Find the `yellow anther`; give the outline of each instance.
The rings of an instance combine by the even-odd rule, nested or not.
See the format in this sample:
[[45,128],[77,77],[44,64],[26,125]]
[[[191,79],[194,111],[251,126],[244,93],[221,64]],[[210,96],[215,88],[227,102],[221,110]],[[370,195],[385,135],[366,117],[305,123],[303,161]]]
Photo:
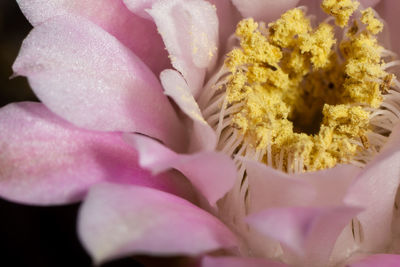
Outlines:
[[372,8],[367,8],[360,13],[362,13],[361,22],[367,25],[367,29],[373,34],[377,34],[383,30],[383,23],[376,18]]
[[359,4],[357,1],[347,0],[323,0],[321,6],[324,11],[335,18],[335,23],[342,28],[347,25],[350,17],[357,8],[358,8]]
[[[310,22],[301,9],[296,8],[286,12],[276,21],[269,24],[269,36],[264,35],[263,31],[253,19],[242,20],[237,27],[236,34],[240,41],[240,48],[235,48],[227,55],[226,64],[231,73],[226,84],[228,105],[240,104],[240,110],[232,115],[232,126],[239,130],[249,144],[258,149],[270,148],[274,158],[283,153],[302,158],[305,169],[310,171],[332,167],[339,163],[348,162],[360,148],[354,140],[358,140],[363,144],[369,144],[365,134],[369,131],[369,112],[362,107],[379,107],[382,101],[381,88],[390,86],[393,76],[385,72],[380,54],[383,48],[379,45],[374,35],[376,23],[368,10],[363,12],[364,22],[373,28],[360,32],[356,21],[348,32],[347,37],[339,44],[340,52],[335,49],[336,41],[333,26],[323,22],[313,30]],[[325,0],[322,5],[323,9],[333,16],[340,26],[347,25],[350,15],[358,8],[359,2],[347,0]]]

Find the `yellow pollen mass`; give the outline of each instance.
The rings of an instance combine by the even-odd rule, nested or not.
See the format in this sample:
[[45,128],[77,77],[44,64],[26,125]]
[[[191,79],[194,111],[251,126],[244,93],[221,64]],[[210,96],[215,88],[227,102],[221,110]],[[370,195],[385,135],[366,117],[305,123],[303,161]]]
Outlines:
[[359,2],[351,0],[323,0],[321,6],[324,11],[335,18],[335,23],[342,28],[347,25],[350,17],[353,13],[358,7],[359,6]]
[[[302,9],[296,8],[286,12],[277,20],[269,24],[266,32],[254,19],[244,19],[238,23],[236,32],[240,45],[227,54],[225,65],[230,72],[226,85],[226,94],[228,106],[238,107],[238,111],[230,115],[232,120],[232,125],[243,137],[244,142],[259,150],[269,149],[273,158],[284,156],[283,166],[290,164],[289,156],[301,159],[305,171],[313,171],[332,167],[339,163],[347,163],[362,149],[359,144],[368,144],[367,134],[370,130],[368,107],[379,107],[382,102],[382,92],[389,87],[394,77],[383,70],[384,62],[381,56],[383,48],[378,43],[376,37],[379,21],[373,15],[373,11],[368,9],[362,11],[361,22],[367,25],[365,30],[360,30],[357,21],[353,21],[344,38],[339,43],[335,36],[334,26],[324,22],[313,28],[309,20]],[[359,5],[357,1],[343,0],[324,0],[321,7],[336,19],[336,23],[342,27],[348,24],[349,18]],[[265,163],[272,161],[264,156]]]
[[360,13],[362,13],[361,22],[367,25],[367,29],[373,34],[377,34],[383,30],[383,23],[376,18],[372,9],[373,8],[367,8]]

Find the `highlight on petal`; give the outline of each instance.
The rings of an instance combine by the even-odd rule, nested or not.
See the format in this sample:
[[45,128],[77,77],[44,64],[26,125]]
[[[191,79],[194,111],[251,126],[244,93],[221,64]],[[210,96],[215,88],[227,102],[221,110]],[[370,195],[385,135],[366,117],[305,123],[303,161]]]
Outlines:
[[140,132],[157,138],[172,146],[184,143],[183,136],[183,129],[171,104],[165,96],[157,79],[151,71],[128,49],[119,43],[116,39],[94,24],[83,18],[68,16],[61,16],[45,22],[34,28],[25,40],[13,67],[16,74],[27,76],[30,84],[38,97],[47,107],[58,115],[81,127],[95,130],[110,131]]
[[146,9],[150,9],[154,3],[161,1],[162,0],[123,0],[123,1],[129,10],[135,14],[143,18],[151,20],[152,18],[146,11]]
[[282,263],[260,258],[233,257],[213,257],[207,256],[202,259],[202,262],[201,267],[286,267],[287,265]]
[[170,66],[167,52],[165,51],[163,42],[153,22],[142,18],[130,12],[124,4],[122,0],[87,0],[83,1],[79,0],[16,0],[25,15],[34,27],[56,16],[72,14],[84,17],[101,27],[112,35],[129,48],[157,74]]
[[186,80],[193,95],[196,97],[203,83],[207,68],[211,68],[217,57],[218,33],[218,20],[215,8],[209,3],[203,0],[190,0],[186,1],[180,0],[169,0],[167,1],[160,1],[154,4],[148,12],[153,18],[162,37],[171,59],[172,64],[183,76]]
[[10,200],[31,204],[38,204],[43,205],[68,203],[78,201],[83,197],[90,186],[101,181],[109,181],[120,183],[136,184],[153,187],[173,193],[180,194],[187,190],[183,179],[166,174],[153,176],[147,171],[139,167],[137,161],[138,157],[136,151],[124,142],[120,134],[95,132],[80,129],[59,118],[48,110],[42,103],[23,102],[16,104],[10,104],[0,109],[0,131],[1,135],[0,144],[0,196]]
[[292,263],[302,264],[305,266],[322,266],[328,259],[338,236],[344,228],[350,221],[361,209],[357,207],[336,206],[330,207],[314,207],[309,206],[303,207],[271,208],[259,213],[251,215],[247,218],[247,222],[258,231],[276,240],[280,241],[285,252],[289,254],[287,258],[291,258]]
[[214,150],[217,142],[215,132],[207,123],[204,119],[198,105],[190,91],[190,90],[186,82],[179,72],[172,70],[164,70],[160,76],[161,82],[164,88],[165,94],[172,98],[182,111],[193,120],[192,124],[190,143],[188,152],[193,152],[201,150]]
[[386,254],[375,254],[362,259],[362,260],[348,264],[347,267],[375,267],[379,266],[390,267],[396,267],[400,266],[400,255]]
[[232,0],[233,3],[237,8],[243,17],[252,17],[256,20],[264,21],[265,22],[269,22],[278,18],[283,13],[287,10],[293,8],[298,4],[299,0],[282,0],[278,1],[274,0]]
[[350,188],[345,200],[345,202],[351,205],[358,205],[363,206],[367,209],[357,216],[362,226],[363,234],[363,242],[359,245],[366,251],[380,251],[389,245],[392,238],[391,223],[392,223],[395,200],[396,195],[400,182],[400,125],[397,125],[393,130],[385,145],[378,156],[365,167],[354,183]]
[[125,134],[126,141],[132,144],[139,151],[139,162],[142,167],[150,170],[154,173],[159,173],[172,168],[176,169],[183,173],[195,187],[204,195],[211,205],[214,205],[218,199],[222,198],[232,187],[236,179],[236,169],[232,160],[227,156],[221,153],[211,151],[201,152],[189,155],[181,154],[176,153],[154,140],[140,135],[131,135]]
[[190,255],[196,255],[222,248],[236,246],[236,240],[231,231],[215,217],[187,201],[170,194],[148,188],[137,186],[125,186],[113,184],[100,184],[91,189],[80,210],[78,221],[78,231],[82,242],[97,264],[110,259],[136,254],[179,255],[185,254]]

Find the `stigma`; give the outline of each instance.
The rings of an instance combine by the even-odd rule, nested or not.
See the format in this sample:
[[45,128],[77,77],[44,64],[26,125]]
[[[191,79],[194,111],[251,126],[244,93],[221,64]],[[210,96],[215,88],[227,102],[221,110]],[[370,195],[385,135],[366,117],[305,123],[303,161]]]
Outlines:
[[[320,170],[333,167],[338,164],[349,163],[362,166],[375,154],[379,151],[391,130],[393,122],[390,118],[394,106],[389,103],[400,96],[398,92],[392,89],[398,85],[395,76],[387,71],[388,67],[393,67],[397,61],[385,62],[393,54],[379,44],[377,36],[383,29],[383,24],[371,8],[359,10],[359,2],[350,0],[324,0],[320,7],[331,17],[315,26],[302,7],[287,11],[277,20],[268,24],[257,22],[250,18],[239,21],[235,33],[236,45],[227,55],[223,66],[207,86],[200,100],[206,120],[216,130],[219,140],[219,149],[235,158],[251,157],[272,167],[289,173]],[[239,169],[244,170],[238,162]]]

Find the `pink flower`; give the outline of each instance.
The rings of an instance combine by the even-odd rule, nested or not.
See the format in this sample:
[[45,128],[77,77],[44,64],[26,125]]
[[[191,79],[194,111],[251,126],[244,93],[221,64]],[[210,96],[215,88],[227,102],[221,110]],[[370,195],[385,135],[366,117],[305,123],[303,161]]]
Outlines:
[[[383,149],[362,168],[348,163],[321,171],[291,174],[276,170],[260,162],[262,155],[256,154],[235,161],[230,158],[237,146],[232,143],[221,147],[220,115],[216,116],[213,129],[213,109],[219,109],[218,103],[211,105],[206,89],[217,85],[223,71],[219,67],[232,46],[232,35],[239,20],[245,16],[268,22],[277,18],[285,11],[298,5],[306,5],[311,13],[321,16],[317,8],[319,1],[295,0],[276,1],[268,0],[185,0],[86,0],[16,0],[34,28],[24,42],[13,67],[15,73],[27,77],[32,88],[42,103],[15,103],[0,109],[0,196],[13,201],[39,205],[64,204],[83,200],[78,221],[79,234],[83,244],[96,262],[135,254],[168,255],[184,255],[198,258],[201,266],[331,266],[347,264],[351,266],[396,266],[400,264],[398,253],[398,219],[396,197],[400,176],[399,102],[394,101],[391,135],[384,139]],[[400,53],[398,34],[393,34],[399,21],[396,12],[400,4],[387,0],[363,0],[365,6],[376,6],[383,18],[387,19],[394,52]]]

